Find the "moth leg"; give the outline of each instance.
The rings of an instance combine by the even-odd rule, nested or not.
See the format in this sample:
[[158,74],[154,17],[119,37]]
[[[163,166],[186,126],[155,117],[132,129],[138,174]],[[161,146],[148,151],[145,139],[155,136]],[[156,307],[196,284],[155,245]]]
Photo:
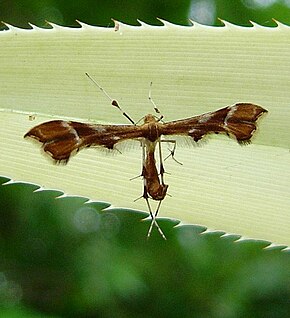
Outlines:
[[158,224],[156,220],[156,217],[158,213],[161,202],[160,200],[158,206],[158,207],[155,213],[156,214],[153,214],[149,201],[149,197],[146,185],[145,184],[145,179],[144,182],[144,186],[143,193],[141,196],[134,200],[134,202],[142,198],[144,198],[146,202],[151,219],[152,220],[150,226],[147,236],[147,239],[149,239],[152,229],[154,223],[156,227],[161,236],[166,240],[166,238],[164,234]]
[[[138,175],[129,179],[131,181],[136,179],[140,177],[144,177],[144,170],[145,158],[146,154],[145,149],[145,144],[143,140],[140,140],[140,145],[142,148],[142,155],[141,160],[142,164],[141,169],[141,173]],[[141,195],[140,199],[142,197]]]
[[160,138],[158,142],[159,148],[159,158],[160,168],[159,172],[161,179],[162,186],[163,185],[165,185],[164,180],[164,174],[165,172],[162,159],[162,153],[161,142]]
[[116,147],[112,148],[115,150],[120,154],[122,154],[122,152]]
[[[151,234],[153,227],[154,223],[158,231],[164,240],[167,240],[166,237],[161,229],[158,224],[156,220],[157,214],[158,214],[161,203],[161,201],[159,201],[156,212],[153,214],[149,201],[149,199],[148,194],[146,189],[144,187],[144,192],[143,196],[146,201],[151,218],[152,219],[151,222],[147,235],[147,238],[148,240],[151,235]],[[145,191],[147,196],[144,197]]]
[[173,157],[171,158],[177,163],[181,165],[183,165],[183,163],[177,160],[174,155],[175,155],[176,148],[177,142],[176,144],[176,140],[161,140],[161,142],[173,143],[174,145],[172,149],[168,149],[170,152],[168,156],[164,159],[164,161],[168,159],[169,157]]
[[[142,161],[141,169],[141,173],[138,175],[129,179],[131,181],[140,177],[144,177],[144,172],[145,156],[146,152],[145,151],[145,144],[143,140],[140,141],[140,145],[142,148],[142,154],[141,163]],[[140,199],[142,197],[141,195]]]
[[[156,221],[156,218],[158,214],[161,204],[162,201],[159,201],[158,204],[155,214],[151,216],[152,218],[152,220],[147,234],[147,238],[148,240],[151,235],[152,229],[153,229],[153,225],[155,224],[160,234],[164,240],[167,240],[164,234],[159,226]],[[149,202],[147,203],[148,205],[149,207]]]
[[141,174],[136,176],[129,179],[130,181],[134,180],[143,176],[142,172]]
[[[144,160],[145,160],[142,155],[142,165],[141,170],[142,170],[140,174],[136,176],[129,179],[131,181],[141,177],[145,178],[144,177],[144,172],[145,174],[144,168],[145,170],[144,164]],[[143,150],[144,152],[144,148],[143,146]]]

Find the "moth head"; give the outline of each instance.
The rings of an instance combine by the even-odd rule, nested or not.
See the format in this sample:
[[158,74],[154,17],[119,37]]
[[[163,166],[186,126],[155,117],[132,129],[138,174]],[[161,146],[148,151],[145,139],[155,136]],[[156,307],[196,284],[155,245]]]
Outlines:
[[144,124],[157,122],[156,117],[154,115],[150,114],[149,114],[145,116],[144,119]]

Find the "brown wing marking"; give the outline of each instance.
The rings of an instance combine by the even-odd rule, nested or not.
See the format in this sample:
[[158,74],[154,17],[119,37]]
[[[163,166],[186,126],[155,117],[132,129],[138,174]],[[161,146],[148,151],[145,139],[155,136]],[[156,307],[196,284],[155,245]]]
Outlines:
[[252,136],[257,128],[256,122],[263,113],[267,113],[267,110],[257,105],[251,104],[241,103],[230,107],[225,119],[224,126],[230,135],[234,135],[239,143],[245,143],[249,142]]
[[109,149],[113,149],[115,144],[128,139],[132,139],[140,137],[141,131],[138,126],[128,125],[93,125],[77,122],[56,120],[43,123],[31,129],[24,137],[29,137],[37,140],[43,144],[44,151],[50,155],[55,161],[60,162],[67,163],[70,157],[81,149],[86,147],[95,146],[101,146]]
[[223,133],[232,136],[240,143],[248,143],[256,129],[256,121],[262,114],[268,111],[257,105],[249,103],[239,103],[234,105],[223,108],[214,112],[210,112],[205,114],[182,120],[174,121],[164,124],[161,133],[165,135],[187,135],[193,138],[196,143],[206,135],[213,133]]

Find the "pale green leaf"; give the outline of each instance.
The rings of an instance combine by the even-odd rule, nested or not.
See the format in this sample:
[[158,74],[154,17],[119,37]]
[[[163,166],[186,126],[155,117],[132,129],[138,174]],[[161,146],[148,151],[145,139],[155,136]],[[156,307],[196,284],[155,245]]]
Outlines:
[[242,148],[232,140],[219,136],[212,138],[202,147],[177,147],[176,158],[184,164],[180,166],[170,159],[165,162],[166,178],[170,194],[162,204],[160,215],[180,219],[185,223],[199,224],[214,229],[258,239],[264,239],[280,244],[290,245],[290,218],[289,214],[290,198],[290,131],[289,127],[290,115],[290,28],[280,24],[274,28],[261,27],[257,25],[247,28],[227,24],[223,27],[209,27],[196,24],[191,27],[182,27],[166,23],[162,28],[145,25],[135,27],[119,24],[119,29],[93,27],[83,24],[81,28],[72,29],[53,25],[53,29],[40,29],[24,30],[9,26],[9,30],[0,32],[1,49],[0,140],[0,174],[19,180],[37,183],[46,188],[61,189],[67,193],[81,195],[97,200],[110,202],[114,205],[146,210],[144,200],[132,201],[142,194],[142,179],[128,180],[141,172],[141,152],[138,146],[130,151],[122,150],[122,154],[111,155],[92,149],[82,151],[65,166],[54,166],[33,143],[23,139],[23,135],[34,125],[52,118],[66,118],[103,123],[128,123],[118,110],[113,108],[108,100],[85,76],[85,71],[91,74],[121,105],[136,121],[154,110],[148,100],[149,82],[153,81],[153,99],[164,115],[166,121],[188,117],[240,102],[250,102],[258,104],[270,111],[261,121],[252,145]]

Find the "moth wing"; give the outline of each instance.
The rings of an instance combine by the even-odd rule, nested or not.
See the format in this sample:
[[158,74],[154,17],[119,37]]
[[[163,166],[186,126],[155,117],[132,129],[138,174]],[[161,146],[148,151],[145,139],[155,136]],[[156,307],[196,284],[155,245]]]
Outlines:
[[103,147],[109,149],[114,149],[114,146],[118,143],[130,139],[136,139],[141,136],[141,130],[139,126],[127,125],[94,125],[77,122],[56,120],[43,123],[33,128],[25,134],[24,138],[28,137],[32,138],[40,142],[45,152],[51,156],[56,162],[60,162],[67,163],[71,156],[83,148],[90,147]]
[[207,113],[186,119],[174,121],[166,123],[162,126],[162,135],[182,135],[191,137],[196,143],[205,136],[212,133],[219,134],[219,133],[226,134],[236,139],[240,143],[245,143],[249,142],[253,134],[257,128],[256,123],[257,120],[262,114],[268,111],[257,105],[249,103],[240,103],[223,108],[216,111]]

